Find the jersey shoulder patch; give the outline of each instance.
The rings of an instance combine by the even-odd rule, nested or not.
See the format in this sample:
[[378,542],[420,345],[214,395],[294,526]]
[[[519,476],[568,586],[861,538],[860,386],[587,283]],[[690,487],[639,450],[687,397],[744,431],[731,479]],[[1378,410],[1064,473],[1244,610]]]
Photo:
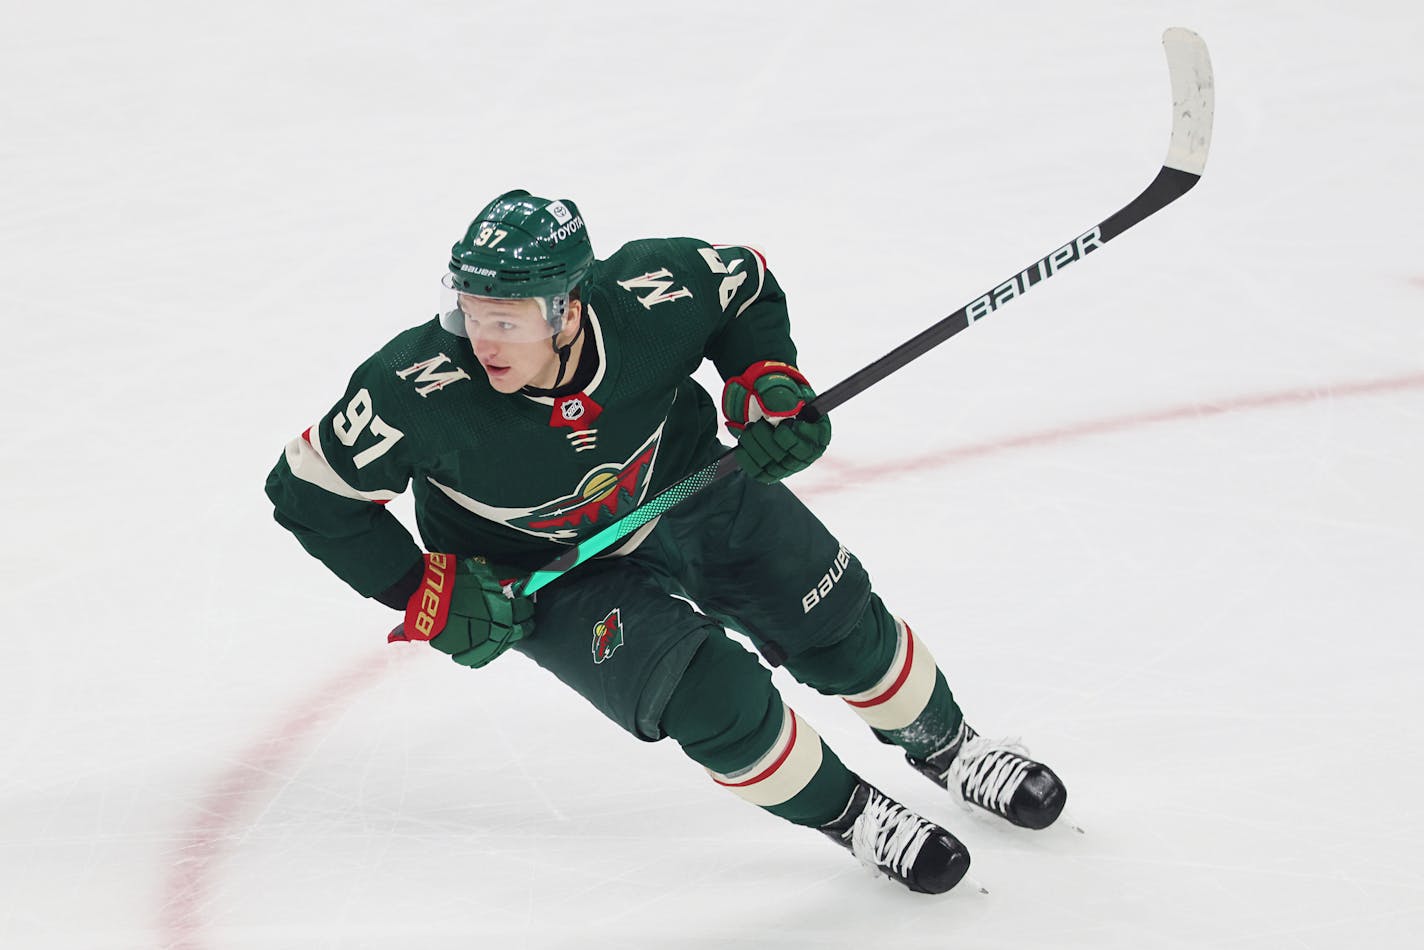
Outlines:
[[698,239],[682,237],[640,240],[626,244],[601,264],[600,271],[607,283],[634,297],[645,311],[674,301],[695,300],[705,307],[716,307],[716,312],[737,314],[755,298],[764,282],[766,270],[764,257],[753,248],[740,245],[716,245]]
[[380,349],[373,360],[382,379],[382,387],[425,400],[449,387],[472,380],[473,365],[467,341],[443,329],[437,318],[398,334]]
[[625,244],[600,267],[611,294],[634,300],[646,310],[677,301],[697,299],[695,275],[689,266],[686,250],[678,247],[676,239],[645,239]]
[[411,383],[417,395],[424,398],[453,384],[472,379],[470,373],[463,367],[452,361],[451,357],[443,350],[435,355],[412,363],[408,366],[395,370],[396,377]]

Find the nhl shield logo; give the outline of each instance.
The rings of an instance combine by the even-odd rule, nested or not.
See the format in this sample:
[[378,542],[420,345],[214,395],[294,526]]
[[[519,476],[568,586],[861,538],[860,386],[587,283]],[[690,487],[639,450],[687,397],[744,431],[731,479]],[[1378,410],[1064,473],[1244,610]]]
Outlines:
[[624,634],[621,620],[620,609],[616,608],[593,627],[592,654],[596,665],[609,658],[624,641]]
[[559,397],[555,399],[549,423],[553,428],[566,427],[578,432],[587,431],[602,412],[602,407],[586,394],[581,392],[573,395]]

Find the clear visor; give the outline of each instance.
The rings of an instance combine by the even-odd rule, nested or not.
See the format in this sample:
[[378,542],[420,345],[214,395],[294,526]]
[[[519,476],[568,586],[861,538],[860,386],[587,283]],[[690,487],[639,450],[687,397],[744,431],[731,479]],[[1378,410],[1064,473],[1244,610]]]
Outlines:
[[548,297],[502,298],[483,297],[457,291],[450,275],[446,274],[442,280],[441,320],[448,330],[462,325],[464,334],[472,340],[479,339],[514,342],[529,342],[547,339],[555,335],[556,327],[551,325],[549,318],[551,303]]

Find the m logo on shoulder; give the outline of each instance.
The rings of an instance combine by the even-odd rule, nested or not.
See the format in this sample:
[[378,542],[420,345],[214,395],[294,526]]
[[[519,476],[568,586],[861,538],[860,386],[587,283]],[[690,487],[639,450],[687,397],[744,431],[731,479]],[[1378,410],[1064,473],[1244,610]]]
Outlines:
[[641,290],[651,291],[646,295],[638,298],[646,310],[658,304],[694,296],[686,286],[672,289],[676,281],[671,272],[665,267],[640,276],[617,282],[619,286],[635,294]]
[[451,359],[445,354],[441,353],[430,359],[416,363],[404,369],[396,371],[396,375],[403,380],[407,379],[412,375],[418,373],[415,380],[417,393],[423,398],[455,382],[470,378],[468,373],[460,367],[437,372],[439,367]]

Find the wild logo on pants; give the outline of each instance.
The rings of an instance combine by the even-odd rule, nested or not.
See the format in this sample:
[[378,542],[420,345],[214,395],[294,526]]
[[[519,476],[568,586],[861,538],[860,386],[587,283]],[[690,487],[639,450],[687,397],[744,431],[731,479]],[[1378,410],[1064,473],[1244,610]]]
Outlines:
[[608,659],[618,647],[624,643],[624,635],[621,620],[620,609],[616,608],[593,627],[592,652],[596,664]]

